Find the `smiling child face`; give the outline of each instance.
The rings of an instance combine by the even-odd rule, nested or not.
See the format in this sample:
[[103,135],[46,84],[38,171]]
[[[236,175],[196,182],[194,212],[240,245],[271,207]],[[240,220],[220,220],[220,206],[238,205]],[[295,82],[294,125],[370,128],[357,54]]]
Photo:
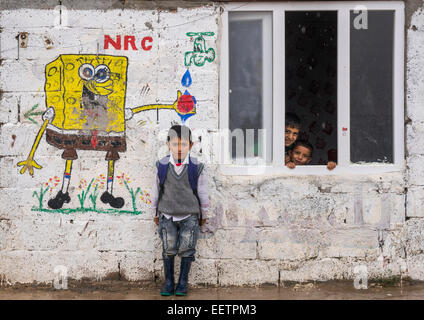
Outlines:
[[299,145],[294,148],[294,149],[289,151],[290,160],[296,164],[297,165],[304,165],[308,164],[311,160],[311,150],[308,148],[304,146]]
[[287,147],[291,145],[297,140],[299,133],[299,129],[294,127],[286,126],[285,133],[285,146]]

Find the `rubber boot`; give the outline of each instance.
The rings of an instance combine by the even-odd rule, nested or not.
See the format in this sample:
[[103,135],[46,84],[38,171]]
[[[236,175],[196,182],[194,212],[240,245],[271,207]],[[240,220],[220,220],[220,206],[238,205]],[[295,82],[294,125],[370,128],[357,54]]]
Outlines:
[[181,260],[180,274],[178,283],[175,291],[175,295],[180,296],[184,296],[187,294],[188,288],[188,277],[190,270],[192,259],[191,257],[182,257]]
[[171,256],[173,257],[163,259],[164,265],[165,282],[161,290],[161,295],[164,296],[169,296],[174,294],[174,288],[175,284],[174,279],[174,256]]

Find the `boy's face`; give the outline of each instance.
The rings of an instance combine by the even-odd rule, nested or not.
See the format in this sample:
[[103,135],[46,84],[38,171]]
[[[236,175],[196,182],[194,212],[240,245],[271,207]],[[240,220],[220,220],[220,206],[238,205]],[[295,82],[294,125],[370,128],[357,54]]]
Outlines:
[[285,146],[287,147],[291,145],[297,140],[299,133],[299,129],[294,127],[286,126],[285,131]]
[[167,144],[171,153],[174,159],[180,161],[184,160],[191,149],[193,145],[193,142],[189,142],[191,141],[185,139],[181,139],[177,137],[173,137],[175,138],[171,138],[171,140],[167,142]]
[[294,162],[297,165],[304,165],[308,164],[311,160],[312,159],[311,150],[304,146],[299,146],[301,145],[297,146],[292,150],[289,150],[290,161]]

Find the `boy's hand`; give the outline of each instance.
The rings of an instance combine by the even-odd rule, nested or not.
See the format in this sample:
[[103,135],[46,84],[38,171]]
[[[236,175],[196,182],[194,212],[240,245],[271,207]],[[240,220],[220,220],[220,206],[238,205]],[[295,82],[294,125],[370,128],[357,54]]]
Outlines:
[[333,170],[337,165],[337,163],[333,161],[329,161],[327,165],[327,169],[329,170]]
[[201,219],[203,220],[199,220],[199,226],[201,226],[205,224],[206,223],[206,219]]
[[154,217],[154,221],[158,227],[159,224],[159,218],[158,217]]
[[296,166],[294,162],[289,162],[285,165],[291,169],[294,169]]

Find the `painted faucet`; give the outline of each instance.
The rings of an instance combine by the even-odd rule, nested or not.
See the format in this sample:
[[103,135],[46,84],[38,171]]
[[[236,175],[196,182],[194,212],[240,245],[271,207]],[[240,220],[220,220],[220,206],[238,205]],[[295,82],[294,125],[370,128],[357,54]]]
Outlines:
[[65,166],[62,187],[55,197],[48,201],[48,207],[58,209],[71,200],[68,191],[70,181],[73,161],[78,158],[77,150],[105,151],[108,165],[107,173],[106,190],[100,197],[101,201],[115,208],[121,208],[124,204],[124,198],[113,196],[113,182],[115,161],[119,159],[119,152],[126,152],[125,123],[137,113],[148,110],[159,109],[173,109],[181,116],[193,115],[197,112],[195,108],[187,110],[181,100],[183,96],[181,92],[177,90],[177,98],[173,104],[155,104],[145,105],[133,108],[125,108],[128,61],[127,57],[106,55],[81,55],[65,54],[46,65],[45,72],[46,78],[45,87],[47,111],[41,116],[44,122],[35,139],[27,159],[18,163],[21,168],[20,173],[24,174],[27,170],[30,175],[34,175],[34,168],[39,169],[43,168],[34,160],[34,156],[43,134],[46,133],[47,143],[63,150],[62,157],[65,161]]
[[206,61],[210,62],[214,61],[215,57],[215,52],[213,48],[206,48],[206,42],[203,36],[213,36],[215,32],[199,32],[195,33],[193,32],[189,32],[185,34],[190,37],[195,36],[193,47],[193,51],[189,51],[185,53],[185,66],[190,66],[193,62],[194,65],[199,67],[204,65]]

